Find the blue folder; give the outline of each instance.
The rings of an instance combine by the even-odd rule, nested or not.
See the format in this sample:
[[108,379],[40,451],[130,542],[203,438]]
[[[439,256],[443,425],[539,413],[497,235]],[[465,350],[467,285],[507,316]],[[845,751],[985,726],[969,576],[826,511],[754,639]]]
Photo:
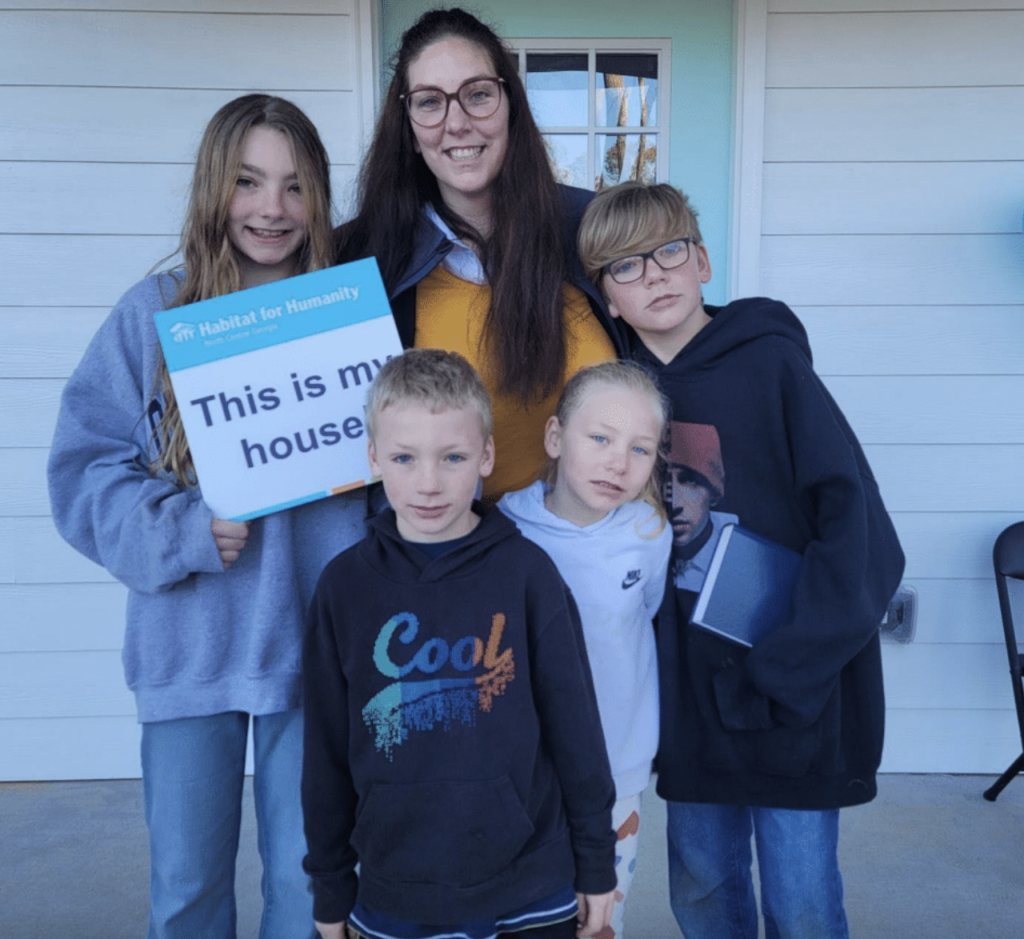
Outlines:
[[735,524],[730,524],[723,528],[707,574],[691,617],[692,624],[749,647],[773,629],[791,613],[794,592],[801,561],[799,553]]

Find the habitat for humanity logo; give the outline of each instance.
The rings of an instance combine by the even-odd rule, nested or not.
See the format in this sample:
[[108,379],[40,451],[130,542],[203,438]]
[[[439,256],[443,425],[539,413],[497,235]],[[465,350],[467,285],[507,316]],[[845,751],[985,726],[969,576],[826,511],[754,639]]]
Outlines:
[[197,323],[177,322],[169,330],[175,342],[183,342],[193,339],[198,334],[202,338],[251,327],[260,327],[257,331],[261,332],[277,328],[277,324],[265,325],[281,317],[338,303],[359,300],[359,286],[341,286],[333,291],[303,298],[292,298],[277,306],[261,306],[258,310],[250,309],[248,313],[233,313],[222,316],[215,320],[202,320]]

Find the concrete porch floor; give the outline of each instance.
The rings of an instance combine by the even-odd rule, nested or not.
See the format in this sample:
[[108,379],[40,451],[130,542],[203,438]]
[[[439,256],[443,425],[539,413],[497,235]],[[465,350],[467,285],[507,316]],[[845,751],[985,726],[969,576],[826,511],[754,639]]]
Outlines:
[[[926,775],[887,775],[879,778],[879,799],[867,806],[843,811],[840,848],[851,934],[856,939],[1003,939],[1024,934],[1024,777],[1013,781],[993,805],[980,795],[995,777]],[[148,857],[140,781],[115,781],[0,784],[0,936],[4,939],[140,939],[146,934]],[[639,862],[626,920],[627,939],[677,939],[680,935],[668,906],[663,805],[652,790],[645,798]],[[239,939],[256,939],[259,918],[259,867],[250,789],[248,785],[238,868]]]

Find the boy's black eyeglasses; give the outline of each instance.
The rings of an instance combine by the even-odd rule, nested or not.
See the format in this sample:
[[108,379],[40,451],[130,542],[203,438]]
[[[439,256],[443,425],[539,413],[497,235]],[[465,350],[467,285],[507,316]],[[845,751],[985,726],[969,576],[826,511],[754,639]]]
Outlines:
[[662,270],[669,270],[682,266],[688,261],[690,253],[690,245],[696,242],[689,237],[668,242],[648,252],[632,255],[612,262],[602,267],[602,273],[609,274],[616,283],[627,284],[640,280],[644,276],[647,259],[652,259]]
[[472,119],[482,119],[492,116],[501,104],[501,88],[504,78],[476,78],[463,83],[455,93],[448,93],[436,88],[418,89],[399,97],[404,101],[411,120],[419,126],[430,128],[438,126],[446,119],[451,101],[457,99],[464,112]]

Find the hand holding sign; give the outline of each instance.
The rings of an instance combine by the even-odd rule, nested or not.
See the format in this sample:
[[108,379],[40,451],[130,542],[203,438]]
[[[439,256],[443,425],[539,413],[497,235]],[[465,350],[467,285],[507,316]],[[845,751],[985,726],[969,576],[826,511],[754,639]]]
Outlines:
[[239,556],[245,545],[248,535],[248,522],[235,522],[223,519],[215,518],[211,520],[211,530],[225,569],[229,568]]

